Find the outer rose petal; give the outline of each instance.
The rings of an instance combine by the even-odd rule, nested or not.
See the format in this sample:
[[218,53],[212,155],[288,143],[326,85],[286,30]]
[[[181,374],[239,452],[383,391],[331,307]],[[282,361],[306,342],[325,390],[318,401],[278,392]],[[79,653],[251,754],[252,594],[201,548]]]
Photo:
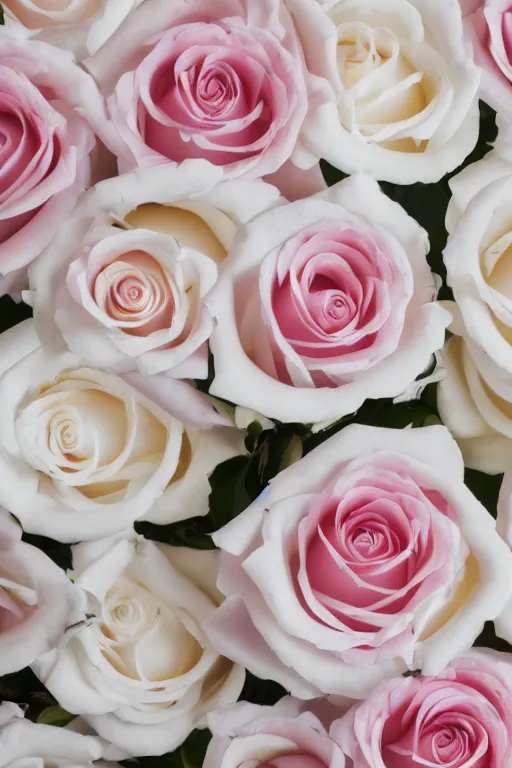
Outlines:
[[[62,645],[72,632],[86,622],[87,601],[85,595],[69,581],[65,573],[59,568],[40,550],[21,541],[21,530],[3,510],[0,514],[0,543],[2,551],[2,562],[0,568],[0,576],[12,583],[14,593],[18,584],[20,588],[20,606],[24,606],[27,599],[27,613],[17,622],[0,631],[0,674],[5,675],[22,669],[43,654]],[[25,598],[24,591],[34,594],[29,598]]]
[[[7,768],[16,761],[32,763],[31,759],[52,762],[56,760],[65,768],[73,766],[88,766],[104,755],[104,746],[99,738],[74,732],[69,729],[34,723],[24,719],[24,713],[18,706],[9,702],[4,702],[0,707],[0,768]],[[114,768],[113,764],[94,762],[96,768]]]
[[30,0],[8,0],[4,3],[7,27],[15,28],[21,26],[38,39],[43,40],[70,51],[80,60],[95,53],[108,39],[127,16],[143,0],[84,0],[79,3],[69,0],[67,7],[56,9],[43,2],[38,4],[39,8]]
[[[332,420],[356,411],[367,398],[393,397],[403,392],[412,381],[428,367],[433,352],[443,346],[444,331],[450,320],[448,313],[431,299],[435,293],[432,276],[425,260],[427,245],[425,233],[405,213],[402,208],[388,199],[371,178],[361,175],[345,180],[312,198],[277,209],[257,218],[240,231],[220,280],[207,301],[217,321],[210,343],[215,363],[215,378],[209,392],[271,417],[288,422],[318,422]],[[257,273],[266,255],[310,224],[323,219],[334,219],[341,214],[335,206],[339,206],[365,220],[369,205],[372,212],[372,223],[395,238],[405,250],[412,267],[416,292],[410,303],[401,340],[396,351],[376,365],[355,375],[352,380],[333,388],[322,387],[290,386],[268,375],[249,358],[242,345],[235,309],[235,282]],[[259,318],[253,317],[254,329],[258,328]],[[372,226],[368,221],[368,231],[372,236]],[[255,292],[252,298],[259,301]]]
[[[477,564],[475,572],[468,565],[467,580],[468,594],[459,596],[447,610],[447,617],[423,639],[414,644],[410,669],[422,669],[425,675],[437,675],[453,657],[471,646],[485,622],[498,616],[511,595],[512,555],[496,534],[494,521],[463,484],[463,462],[455,443],[444,427],[430,427],[419,430],[389,430],[353,425],[328,440],[296,464],[278,475],[261,495],[245,512],[214,535],[215,542],[223,551],[219,587],[229,598],[207,624],[210,635],[217,648],[226,650],[258,675],[279,680],[300,698],[313,698],[319,691],[361,698],[381,681],[405,672],[408,665],[400,658],[363,667],[345,663],[318,646],[302,639],[303,632],[296,619],[299,603],[290,603],[288,584],[281,570],[282,556],[270,555],[269,544],[264,544],[274,587],[271,598],[267,592],[264,598],[255,582],[251,562],[252,553],[261,548],[262,527],[269,533],[266,511],[291,497],[302,501],[304,494],[319,493],[325,489],[347,461],[356,457],[370,457],[380,450],[404,456],[429,477],[429,485],[439,491],[456,514],[461,534]],[[293,532],[293,517],[289,509],[282,522]],[[243,606],[249,616],[238,624]],[[264,656],[263,647],[266,642],[271,653]],[[294,631],[289,631],[284,627],[294,623]],[[281,603],[288,594],[287,608]]]

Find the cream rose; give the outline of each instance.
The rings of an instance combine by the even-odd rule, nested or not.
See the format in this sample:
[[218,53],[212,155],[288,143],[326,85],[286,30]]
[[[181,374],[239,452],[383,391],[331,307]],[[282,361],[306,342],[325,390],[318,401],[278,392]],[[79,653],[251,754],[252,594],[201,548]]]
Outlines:
[[101,47],[133,9],[140,4],[143,0],[3,0],[7,26],[24,28],[31,35],[71,51],[80,59],[93,54]]
[[[297,25],[310,72],[329,81],[332,91],[331,99],[311,110],[302,130],[301,141],[292,158],[302,168],[312,165],[320,155],[345,173],[366,172],[381,180],[402,184],[435,182],[457,167],[472,150],[478,138],[479,122],[477,95],[480,73],[464,43],[461,13],[457,0],[402,0],[390,3],[385,0],[328,0],[316,4],[310,0],[285,0]],[[316,5],[316,24],[311,21],[311,8]]]
[[241,432],[225,427],[230,423],[215,411],[209,400],[189,385],[156,376],[149,379],[134,373],[122,378],[87,367],[78,357],[69,352],[53,354],[41,348],[32,321],[27,321],[0,336],[0,472],[2,476],[0,503],[20,520],[25,530],[65,541],[96,539],[120,530],[142,518],[162,523],[207,513],[209,489],[208,475],[218,463],[242,450]]
[[48,654],[34,666],[35,671],[63,707],[84,717],[99,734],[130,755],[158,755],[176,749],[194,728],[206,726],[205,715],[219,707],[237,700],[244,682],[244,670],[216,653],[206,638],[202,625],[223,599],[215,587],[217,556],[212,552],[169,547],[129,534],[110,540],[78,545],[72,554],[77,584],[95,597],[100,606],[97,621],[72,640],[67,651]]
[[279,203],[279,196],[275,188],[260,181],[233,181],[220,184],[222,171],[203,160],[188,160],[179,166],[169,165],[141,170],[101,183],[84,197],[30,273],[31,293],[24,296],[33,304],[37,331],[46,348],[57,351],[69,348],[92,365],[118,373],[137,370],[145,374],[164,372],[175,378],[206,378],[208,371],[208,340],[213,328],[213,318],[205,305],[205,297],[214,286],[238,227],[262,211]]
[[449,181],[453,193],[445,221],[450,237],[444,254],[448,282],[452,289],[457,306],[450,309],[454,318],[453,331],[460,338],[452,339],[447,348],[448,376],[439,389],[439,405],[442,417],[460,442],[468,465],[494,473],[503,471],[510,466],[511,456],[509,441],[512,434],[510,417],[512,362],[512,221],[512,162],[504,156],[505,131],[500,131],[497,148],[484,159],[470,166]]

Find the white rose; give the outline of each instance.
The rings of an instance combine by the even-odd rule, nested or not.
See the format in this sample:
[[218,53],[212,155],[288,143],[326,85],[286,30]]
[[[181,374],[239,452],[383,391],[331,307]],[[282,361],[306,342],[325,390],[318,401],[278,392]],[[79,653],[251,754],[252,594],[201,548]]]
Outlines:
[[[96,761],[103,756],[103,746],[101,740],[97,737],[81,735],[64,728],[41,724],[37,724],[25,719],[23,712],[17,705],[5,701],[0,707],[0,768],[85,768],[92,767],[92,761]],[[115,768],[116,764],[100,762],[94,762],[94,768]]]
[[207,513],[209,490],[208,475],[218,463],[242,451],[242,433],[226,426],[230,422],[215,411],[208,398],[186,383],[132,373],[123,378],[90,368],[71,352],[53,353],[41,348],[31,319],[0,335],[0,503],[20,520],[25,530],[68,542],[95,539],[124,529],[138,519],[169,522]]
[[366,399],[400,396],[429,365],[433,354],[442,347],[450,315],[436,303],[436,284],[425,257],[429,248],[426,232],[397,204],[386,197],[372,178],[361,174],[349,178],[312,197],[266,211],[239,230],[220,278],[206,301],[217,321],[210,340],[216,375],[209,392],[269,417],[286,422],[320,422],[336,419],[356,411]]
[[[385,0],[327,0],[322,4],[311,0],[286,0],[298,27],[310,72],[330,82],[332,97],[317,108],[312,108],[303,128],[302,139],[293,156],[294,163],[306,167],[313,164],[320,155],[345,173],[366,172],[378,179],[400,184],[435,182],[460,165],[476,144],[479,128],[477,96],[480,73],[464,43],[461,13],[457,0],[402,0],[390,3]],[[310,23],[313,5],[317,10],[316,24]]]
[[69,581],[65,573],[43,552],[37,548],[21,541],[22,530],[5,511],[0,511],[0,676],[21,670],[42,655],[66,642],[73,633],[87,622],[87,604],[83,592]]
[[213,287],[238,227],[262,211],[277,204],[280,196],[275,188],[260,181],[233,181],[219,184],[223,171],[203,160],[188,160],[178,166],[169,164],[137,171],[102,183],[83,197],[75,211],[31,271],[30,282],[33,291],[25,297],[33,304],[37,331],[45,347],[59,352],[69,348],[89,364],[117,373],[137,370],[148,375],[164,372],[175,378],[206,378],[208,373],[208,340],[213,328],[213,319],[205,304],[205,297]]
[[210,645],[201,624],[212,615],[222,598],[216,589],[217,553],[171,547],[128,534],[110,540],[78,545],[73,551],[73,565],[77,574],[77,584],[94,596],[102,607],[97,621],[74,638],[66,651],[48,654],[34,666],[35,671],[63,707],[73,713],[81,714],[100,735],[131,755],[159,755],[177,748],[195,727],[205,727],[207,713],[236,700],[241,692],[245,675],[244,670],[218,655]]
[[453,332],[459,337],[451,340],[446,351],[448,375],[439,387],[439,406],[442,417],[459,441],[468,465],[487,472],[499,473],[511,466],[512,454],[510,439],[512,432],[510,405],[512,401],[512,264],[511,260],[512,226],[512,165],[499,151],[492,151],[486,158],[468,167],[449,182],[453,195],[448,208],[446,223],[449,237],[444,256],[447,269],[447,280],[452,289],[457,306],[450,309],[454,317]]
[[71,51],[81,59],[93,54],[101,47],[133,9],[139,5],[143,0],[58,0],[3,0],[7,26],[24,28],[29,34]]

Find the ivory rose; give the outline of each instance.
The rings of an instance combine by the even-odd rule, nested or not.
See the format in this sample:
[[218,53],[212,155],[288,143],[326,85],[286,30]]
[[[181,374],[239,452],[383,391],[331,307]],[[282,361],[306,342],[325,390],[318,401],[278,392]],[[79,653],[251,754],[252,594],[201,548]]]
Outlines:
[[103,746],[101,740],[96,737],[82,735],[63,728],[34,723],[24,718],[24,713],[17,705],[10,702],[3,702],[0,706],[0,768],[54,768],[92,768],[94,762],[94,768],[116,768],[117,764],[97,762],[103,755]]
[[[311,0],[286,0],[297,26],[310,72],[330,83],[330,97],[311,108],[301,135],[301,145],[295,156],[298,166],[307,167],[321,156],[346,173],[366,172],[378,179],[400,184],[436,182],[459,165],[472,150],[477,141],[479,128],[479,111],[476,97],[480,74],[463,39],[462,17],[457,0],[403,0],[391,3],[381,0],[326,0],[322,3]],[[313,8],[316,12],[314,22],[311,15]]]
[[[0,675],[5,675],[22,669],[47,652],[64,644],[71,635],[86,623],[86,600],[80,590],[69,581],[65,573],[41,550],[21,541],[22,530],[5,511],[0,511]],[[0,735],[0,766],[3,753],[1,748],[2,740]]]
[[141,0],[3,0],[3,4],[7,26],[15,27],[20,26],[31,35],[71,51],[80,59],[96,52],[121,23],[131,10],[142,2]]
[[99,605],[97,621],[72,640],[67,649],[46,655],[34,667],[35,671],[63,707],[71,712],[81,714],[98,733],[131,756],[164,754],[177,748],[195,727],[206,727],[205,716],[211,711],[237,700],[244,682],[244,670],[216,653],[204,635],[202,624],[212,614],[222,598],[215,588],[217,565],[216,553],[157,544],[129,533],[113,539],[78,545],[72,551],[77,584],[95,597]]
[[320,422],[355,412],[366,399],[399,396],[428,366],[435,351],[442,347],[450,315],[435,302],[436,286],[426,260],[428,241],[425,231],[398,205],[386,197],[372,178],[358,174],[313,197],[270,210],[243,227],[234,242],[222,274],[206,301],[217,322],[210,340],[216,373],[210,392],[283,422]]
[[387,765],[396,768],[408,768],[413,765],[444,766],[451,768],[505,768],[512,759],[512,668],[508,654],[483,649],[472,651],[461,658],[455,660],[435,678],[397,678],[379,686],[367,700],[357,705],[342,719],[333,724],[330,736],[340,743],[352,761],[353,768],[382,768]]
[[249,764],[257,768],[272,766],[276,768],[290,768],[295,765],[304,768],[345,768],[345,758],[340,748],[329,736],[324,726],[315,714],[305,710],[304,703],[285,697],[273,706],[259,706],[245,702],[240,702],[209,714],[207,721],[213,737],[209,744],[202,768],[240,768]]
[[54,235],[59,225],[71,212],[79,196],[89,183],[90,173],[89,155],[95,144],[94,134],[83,114],[90,116],[90,123],[99,130],[106,121],[104,103],[91,77],[77,66],[70,55],[46,43],[19,39],[0,27],[0,134],[3,138],[0,144],[0,295],[23,285],[27,265],[38,256]]
[[[285,3],[280,0],[223,0],[213,3],[191,0],[170,3],[166,0],[146,0],[128,18],[102,49],[85,63],[106,95],[112,120],[127,144],[119,159],[122,169],[201,157],[222,168],[226,176],[256,178],[277,172],[292,155],[307,111],[309,98],[316,103],[322,101],[322,82],[316,90],[304,66],[301,48]],[[290,171],[300,176],[291,163]]]
[[487,356],[469,338],[457,305],[451,301],[443,305],[452,312],[454,319],[450,329],[454,335],[449,339],[443,351],[445,374],[438,387],[438,409],[444,424],[448,427],[457,441],[462,452],[466,466],[490,474],[499,474],[512,468],[512,423],[511,416],[512,388],[504,379],[500,386],[500,394],[493,389],[492,377],[488,378]]
[[238,180],[221,183],[222,171],[203,160],[187,160],[179,166],[169,165],[144,169],[101,183],[83,197],[72,216],[63,225],[30,273],[31,294],[24,295],[33,304],[37,331],[45,347],[59,352],[68,348],[92,365],[117,373],[137,370],[148,375],[163,372],[175,378],[206,378],[208,374],[208,340],[213,327],[213,319],[205,304],[205,297],[214,285],[238,227],[262,211],[279,203],[278,190],[260,181]]
[[459,0],[464,18],[466,32],[472,44],[476,63],[482,68],[480,95],[495,110],[508,118],[512,117],[511,99],[512,91],[512,0]]
[[364,699],[378,683],[406,672],[420,670],[426,675],[437,675],[454,657],[470,648],[486,621],[497,618],[512,594],[512,553],[495,531],[495,521],[465,486],[463,459],[447,429],[440,426],[400,430],[350,425],[280,474],[249,508],[213,536],[222,553],[218,586],[227,599],[205,626],[216,650],[239,662],[261,678],[277,680],[296,697],[308,699],[325,693]]
[[156,376],[148,380],[134,372],[122,378],[90,368],[71,352],[51,353],[40,346],[33,323],[31,319],[0,335],[0,473],[0,503],[20,520],[25,530],[69,542],[100,538],[124,529],[138,519],[147,519],[158,523],[171,522],[207,513],[209,491],[208,475],[218,463],[242,451],[242,435],[214,410],[209,400],[188,384]]
[[[512,235],[512,163],[503,154],[504,134],[500,133],[497,145],[499,151],[494,150],[485,159],[470,166],[451,180],[452,198],[449,205],[446,222],[449,238],[444,254],[448,282],[452,289],[456,303],[454,331],[464,339],[463,373],[458,360],[452,355],[451,375],[441,387],[440,407],[443,415],[456,437],[473,441],[469,449],[471,466],[487,467],[486,471],[501,472],[509,462],[510,450],[503,439],[511,434],[509,410],[512,394],[510,380],[512,373],[511,249]],[[465,378],[468,382],[471,404],[463,394]],[[460,348],[461,342],[454,341],[449,349]]]

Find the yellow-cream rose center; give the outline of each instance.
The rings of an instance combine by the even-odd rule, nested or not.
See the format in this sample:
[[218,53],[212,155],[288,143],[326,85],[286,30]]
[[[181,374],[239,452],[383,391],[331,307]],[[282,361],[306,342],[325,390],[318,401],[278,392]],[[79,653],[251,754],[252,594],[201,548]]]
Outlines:
[[88,369],[64,372],[54,382],[43,387],[23,404],[17,423],[21,443],[28,461],[45,475],[75,489],[89,498],[107,503],[117,501],[120,493],[127,491],[133,482],[138,483],[151,476],[161,461],[165,451],[172,419],[167,424],[157,410],[153,411],[139,400],[136,393],[115,377]]
[[428,143],[407,136],[403,126],[394,130],[393,126],[415,118],[426,108],[436,93],[428,73],[417,70],[406,49],[402,35],[387,26],[389,19],[371,13],[362,21],[354,11],[338,11],[334,10],[333,17],[338,31],[337,58],[337,69],[344,91],[339,104],[340,121],[348,131],[356,132],[361,139],[396,151],[411,152],[422,152]]
[[203,650],[193,635],[188,631],[177,612],[160,601],[145,588],[125,574],[107,593],[102,610],[102,621],[98,628],[98,640],[103,655],[119,673],[136,680],[159,682],[167,681],[190,671],[200,661]]

